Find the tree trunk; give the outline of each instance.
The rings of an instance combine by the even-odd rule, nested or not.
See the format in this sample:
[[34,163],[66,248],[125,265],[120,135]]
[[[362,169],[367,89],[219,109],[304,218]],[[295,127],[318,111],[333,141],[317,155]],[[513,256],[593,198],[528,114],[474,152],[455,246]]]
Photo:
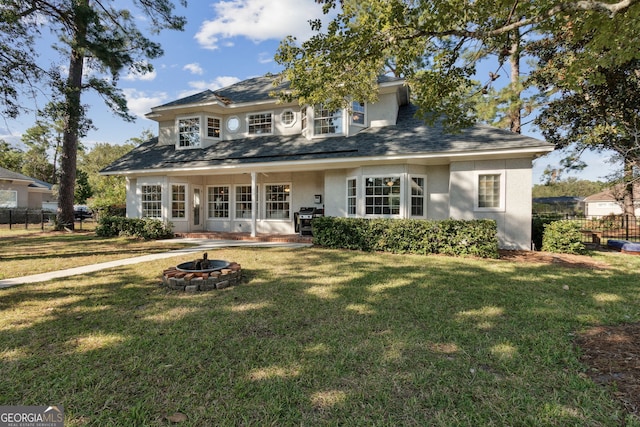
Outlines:
[[624,161],[624,177],[623,208],[624,214],[632,218],[635,218],[635,204],[633,188],[634,188],[634,177],[633,168],[634,164],[632,160],[625,158]]
[[[60,158],[60,177],[58,203],[58,228],[74,230],[74,211],[73,207],[77,166],[78,130],[83,116],[81,102],[82,79],[84,63],[84,53],[82,48],[77,46],[83,46],[85,42],[87,29],[84,14],[75,13],[76,24],[75,28],[74,41],[70,56],[69,73],[65,90],[64,125],[62,147]],[[87,0],[80,5],[86,5]]]

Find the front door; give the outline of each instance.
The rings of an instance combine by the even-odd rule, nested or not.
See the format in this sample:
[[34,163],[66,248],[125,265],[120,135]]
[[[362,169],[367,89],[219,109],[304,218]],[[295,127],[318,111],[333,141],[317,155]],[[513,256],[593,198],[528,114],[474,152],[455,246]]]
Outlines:
[[198,186],[194,186],[192,192],[192,207],[191,230],[194,231],[199,231],[203,229],[203,214],[202,191],[202,187]]

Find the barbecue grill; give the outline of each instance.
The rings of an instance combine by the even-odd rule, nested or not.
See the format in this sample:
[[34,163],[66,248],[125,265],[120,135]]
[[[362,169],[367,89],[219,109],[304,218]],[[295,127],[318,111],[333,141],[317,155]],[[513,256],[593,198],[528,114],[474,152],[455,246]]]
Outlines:
[[302,235],[312,235],[312,230],[311,223],[314,218],[320,217],[324,216],[324,210],[319,208],[311,207],[301,207],[299,211],[294,214],[295,226],[296,232],[298,232]]

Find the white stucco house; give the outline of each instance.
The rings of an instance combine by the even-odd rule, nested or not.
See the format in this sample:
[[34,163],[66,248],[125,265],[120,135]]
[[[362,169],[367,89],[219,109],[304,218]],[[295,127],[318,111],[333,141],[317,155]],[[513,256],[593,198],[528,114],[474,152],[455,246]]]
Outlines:
[[[585,209],[585,216],[588,218],[594,218],[611,215],[622,215],[624,211],[623,207],[622,190],[620,186],[617,186],[589,196],[584,199]],[[640,217],[640,183],[636,183],[633,188],[634,204],[636,217]]]
[[401,79],[384,77],[379,80],[379,101],[374,103],[353,102],[350,109],[331,111],[322,107],[282,103],[268,94],[274,90],[271,76],[263,76],[246,80],[215,91],[209,90],[153,108],[145,117],[158,122],[159,137],[142,144],[101,171],[105,174],[127,177],[127,216],[158,218],[173,223],[175,232],[214,231],[293,234],[295,213],[305,206],[323,209],[325,215],[342,217],[448,219],[488,218],[497,220],[500,246],[504,248],[530,249],[532,160],[554,148],[543,141],[488,126],[475,126],[457,134],[447,134],[439,127],[431,127],[415,117],[416,108],[410,102],[408,88]]

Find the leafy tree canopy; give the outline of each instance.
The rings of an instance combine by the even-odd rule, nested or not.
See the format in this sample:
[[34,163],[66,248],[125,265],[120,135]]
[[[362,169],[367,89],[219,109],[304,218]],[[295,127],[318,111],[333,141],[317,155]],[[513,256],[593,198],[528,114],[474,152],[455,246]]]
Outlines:
[[574,59],[563,77],[569,86],[580,85],[586,66],[620,64],[640,57],[640,51],[637,46],[640,16],[640,0],[622,0],[611,3],[603,1],[568,1],[546,0],[527,2],[498,0],[469,2],[432,0],[344,0],[337,4],[336,0],[316,0],[324,4],[325,12],[335,8],[340,11],[324,31],[319,21],[310,23],[316,34],[302,45],[291,36],[281,42],[276,59],[284,68],[283,77],[291,81],[292,92],[280,94],[284,98],[299,98],[304,104],[324,103],[331,107],[347,106],[349,96],[361,101],[375,101],[377,76],[390,71],[406,79],[423,116],[430,123],[442,118],[449,129],[458,129],[476,122],[474,95],[482,93],[487,83],[473,81],[479,62],[491,56],[504,63],[511,50],[514,34],[520,38],[520,50],[527,52],[530,44],[572,28],[572,36],[578,40],[588,39],[582,50],[574,54]]

